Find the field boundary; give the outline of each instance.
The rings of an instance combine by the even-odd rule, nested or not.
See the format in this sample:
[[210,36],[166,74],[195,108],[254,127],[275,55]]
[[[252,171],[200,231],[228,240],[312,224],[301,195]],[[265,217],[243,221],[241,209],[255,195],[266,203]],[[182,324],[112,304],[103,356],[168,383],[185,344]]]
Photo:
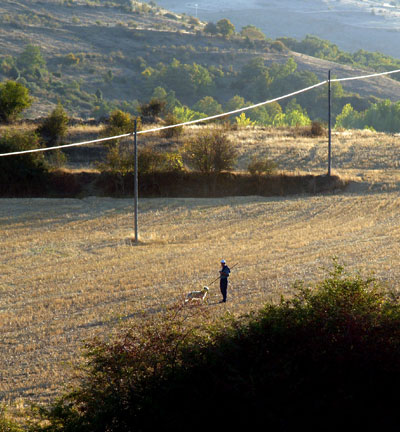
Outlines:
[[[345,189],[349,183],[338,176],[316,175],[310,174],[302,175],[287,173],[281,173],[273,175],[253,175],[246,173],[239,173],[225,172],[217,174],[204,174],[197,172],[156,172],[148,174],[139,175],[139,194],[141,198],[208,198],[234,196],[284,196],[288,195],[330,193]],[[8,187],[0,191],[0,198],[81,198],[90,196],[107,197],[125,197],[130,198],[134,196],[134,173],[123,176],[110,173],[88,172],[73,172],[62,170],[48,172],[44,182],[17,185],[12,189]]]

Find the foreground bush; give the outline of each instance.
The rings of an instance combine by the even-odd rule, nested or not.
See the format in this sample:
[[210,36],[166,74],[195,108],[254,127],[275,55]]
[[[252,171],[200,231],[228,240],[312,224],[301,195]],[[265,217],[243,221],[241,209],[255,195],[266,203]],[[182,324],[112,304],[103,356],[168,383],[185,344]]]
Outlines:
[[[31,194],[32,190],[44,192],[45,186],[45,181],[48,170],[48,166],[45,160],[43,153],[28,153],[28,154],[9,156],[0,158],[0,192],[2,195],[13,196],[13,194]],[[34,149],[42,147],[38,135],[33,132],[29,132],[7,131],[0,139],[0,153],[9,153]]]
[[193,308],[172,308],[163,322],[153,319],[141,327],[123,331],[111,342],[94,341],[87,345],[86,364],[79,386],[41,414],[49,423],[41,430],[54,431],[139,431],[204,429],[222,427],[226,430],[252,430],[259,425],[264,430],[284,431],[293,430],[361,430],[379,426],[379,430],[397,430],[397,393],[400,382],[400,308],[396,297],[384,293],[372,279],[349,275],[337,264],[326,279],[311,288],[298,284],[296,296],[289,300],[283,300],[277,305],[268,304],[259,311],[239,318],[225,317],[220,324],[211,327],[188,325],[196,319],[188,316]]

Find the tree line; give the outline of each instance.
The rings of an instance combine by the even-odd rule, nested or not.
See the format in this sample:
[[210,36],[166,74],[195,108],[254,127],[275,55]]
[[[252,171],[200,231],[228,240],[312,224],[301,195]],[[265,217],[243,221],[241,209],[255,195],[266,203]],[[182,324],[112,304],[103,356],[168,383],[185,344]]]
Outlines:
[[[167,62],[160,62],[156,65],[151,65],[143,58],[136,59],[135,85],[137,90],[137,99],[129,100],[111,100],[104,97],[104,93],[100,87],[92,94],[85,90],[82,83],[68,79],[64,82],[61,75],[57,77],[58,72],[50,72],[39,47],[29,44],[17,57],[7,56],[1,60],[1,69],[10,81],[15,81],[27,88],[33,97],[42,98],[44,94],[57,96],[56,102],[62,99],[64,108],[70,111],[77,106],[83,109],[89,109],[92,116],[99,119],[107,118],[116,108],[139,116],[141,105],[153,99],[162,101],[165,105],[163,110],[165,115],[171,113],[183,121],[188,118],[194,119],[236,109],[282,95],[318,83],[318,77],[310,71],[299,71],[296,63],[291,57],[283,64],[272,64],[268,66],[262,57],[255,57],[249,60],[237,71],[232,67],[183,62],[175,58]],[[250,111],[246,115],[255,124],[266,126],[299,126],[309,124],[313,121],[326,121],[327,111],[326,89],[322,87],[300,95],[294,100],[287,100]],[[374,97],[363,98],[358,95],[345,92],[339,82],[332,85],[333,99],[333,118],[340,114],[346,105],[351,104],[355,111],[362,112],[380,101]],[[71,53],[59,59],[68,67],[79,67],[86,62],[89,55]],[[110,69],[103,77],[105,86],[112,87],[116,79]],[[248,26],[241,31],[253,33],[258,29]]]

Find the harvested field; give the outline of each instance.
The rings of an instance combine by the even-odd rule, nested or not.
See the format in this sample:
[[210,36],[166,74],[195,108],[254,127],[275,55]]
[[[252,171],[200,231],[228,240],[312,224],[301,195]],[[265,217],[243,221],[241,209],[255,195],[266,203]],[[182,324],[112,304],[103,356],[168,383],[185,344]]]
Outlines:
[[68,365],[75,360],[83,341],[97,334],[107,334],[119,319],[139,319],[143,311],[157,311],[177,300],[186,292],[199,288],[218,275],[218,260],[222,257],[240,265],[232,272],[229,302],[223,306],[216,304],[220,297],[216,284],[211,291],[210,308],[217,315],[227,310],[237,313],[248,311],[268,300],[277,300],[281,294],[290,294],[295,279],[314,280],[321,276],[324,267],[329,267],[332,256],[336,255],[352,269],[375,272],[377,277],[397,287],[400,274],[399,244],[400,240],[400,199],[397,193],[345,194],[329,196],[280,198],[172,199],[142,200],[140,222],[143,243],[137,247],[130,245],[127,239],[132,230],[132,202],[128,200],[90,198],[82,200],[1,200],[0,221],[2,234],[0,274],[2,345],[0,351],[2,370],[0,393],[2,399],[45,399],[59,391],[68,376]]
[[[338,174],[361,180],[352,184],[347,192],[330,195],[281,197],[277,198],[244,197],[213,199],[141,199],[140,204],[140,221],[141,244],[133,247],[130,241],[133,229],[133,201],[128,199],[95,198],[75,199],[0,199],[0,229],[2,241],[0,245],[0,326],[2,330],[2,343],[0,349],[0,400],[45,401],[57,394],[69,380],[72,365],[76,363],[83,342],[95,335],[107,336],[118,322],[143,319],[144,312],[156,313],[181,298],[186,292],[200,288],[218,276],[219,261],[223,256],[230,264],[239,263],[232,273],[227,305],[216,304],[220,298],[218,285],[211,285],[209,308],[213,317],[228,311],[239,314],[257,308],[265,301],[279,300],[281,294],[291,295],[295,280],[315,281],[321,277],[335,255],[351,270],[374,272],[377,278],[398,289],[400,273],[400,207],[398,157],[399,137],[365,133],[336,136],[335,158]],[[323,165],[316,156],[323,140],[278,136],[256,147],[280,160],[280,168],[296,169],[287,153],[298,143],[297,151],[305,153],[299,170],[318,172]],[[241,161],[255,151],[256,139],[244,141],[244,131]]]

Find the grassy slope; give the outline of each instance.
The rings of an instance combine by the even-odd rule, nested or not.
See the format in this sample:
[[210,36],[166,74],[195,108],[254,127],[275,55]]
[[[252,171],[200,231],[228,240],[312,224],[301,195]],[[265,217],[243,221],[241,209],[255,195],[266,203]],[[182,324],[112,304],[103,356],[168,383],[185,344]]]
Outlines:
[[[139,14],[128,13],[117,7],[88,6],[81,2],[74,2],[72,6],[50,1],[5,0],[0,6],[0,13],[3,17],[0,32],[0,52],[4,55],[16,55],[29,43],[34,43],[40,46],[46,58],[50,72],[58,71],[61,58],[69,53],[90,53],[92,58],[87,58],[78,66],[62,66],[62,81],[73,79],[81,82],[81,89],[91,94],[101,89],[105,98],[133,100],[139,96],[134,86],[134,74],[141,72],[137,68],[137,57],[143,57],[151,66],[156,66],[159,61],[169,62],[175,57],[186,63],[196,62],[209,65],[233,65],[236,70],[252,57],[262,55],[267,62],[284,62],[292,55],[300,68],[314,71],[321,79],[326,79],[329,68],[339,76],[355,75],[362,71],[295,53],[273,53],[255,49],[246,49],[238,42],[196,35],[195,31],[201,28],[203,24],[193,25],[189,23],[188,17],[180,17],[176,20],[164,17],[165,10],[154,9],[154,14]],[[398,100],[400,96],[400,83],[387,78],[381,78],[360,82],[348,82],[344,88],[362,94]],[[26,114],[31,117],[46,114],[57,99],[57,94],[42,92],[40,98]],[[109,70],[113,72],[114,78],[112,84],[105,83],[103,76]],[[192,45],[195,51],[185,51],[179,47]],[[217,52],[209,47],[218,47]],[[132,28],[132,21],[137,29]]]

